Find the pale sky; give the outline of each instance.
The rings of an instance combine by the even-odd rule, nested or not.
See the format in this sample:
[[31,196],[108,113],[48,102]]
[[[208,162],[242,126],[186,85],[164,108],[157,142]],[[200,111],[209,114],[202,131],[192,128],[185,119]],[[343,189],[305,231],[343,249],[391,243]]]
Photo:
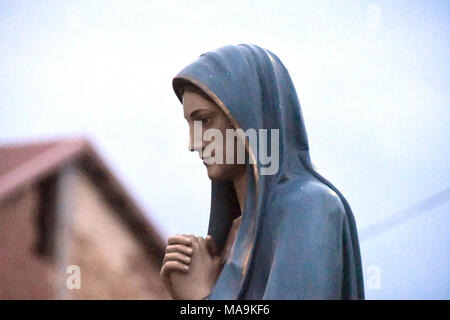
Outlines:
[[[70,136],[88,137],[165,238],[178,232],[206,235],[210,202],[210,182],[198,155],[188,152],[188,128],[183,117],[182,108],[172,90],[171,83],[173,76],[202,53],[229,44],[252,43],[271,50],[281,59],[291,74],[300,100],[310,143],[312,161],[322,174],[335,184],[347,198],[354,212],[359,230],[381,221],[391,215],[450,187],[449,26],[449,1],[107,1],[0,1],[0,143],[18,142]],[[425,212],[378,236],[361,242],[367,298],[404,299],[450,298],[450,201],[448,200],[429,212]],[[380,272],[380,286],[368,281],[374,269]]]

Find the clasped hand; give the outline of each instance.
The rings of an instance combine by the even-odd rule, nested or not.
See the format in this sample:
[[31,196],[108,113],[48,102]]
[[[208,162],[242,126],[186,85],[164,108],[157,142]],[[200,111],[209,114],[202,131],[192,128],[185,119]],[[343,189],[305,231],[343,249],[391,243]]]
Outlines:
[[205,238],[192,235],[176,235],[169,237],[165,255],[160,273],[165,285],[173,299],[190,300],[197,300],[205,298],[209,295],[217,280],[223,265],[214,241],[210,235]]

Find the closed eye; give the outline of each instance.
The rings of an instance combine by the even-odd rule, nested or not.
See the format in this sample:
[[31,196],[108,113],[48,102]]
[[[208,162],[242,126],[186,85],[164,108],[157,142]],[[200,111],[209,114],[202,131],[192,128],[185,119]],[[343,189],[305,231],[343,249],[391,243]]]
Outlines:
[[201,116],[200,121],[202,121],[203,124],[208,124],[210,120],[210,118],[208,117],[202,117]]

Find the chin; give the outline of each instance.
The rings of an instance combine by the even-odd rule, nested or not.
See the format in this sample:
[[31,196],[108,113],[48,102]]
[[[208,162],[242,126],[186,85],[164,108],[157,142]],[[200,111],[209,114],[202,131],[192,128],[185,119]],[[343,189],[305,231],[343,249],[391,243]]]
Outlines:
[[230,178],[226,171],[219,165],[215,164],[214,164],[207,166],[207,171],[208,177],[212,180],[227,180]]

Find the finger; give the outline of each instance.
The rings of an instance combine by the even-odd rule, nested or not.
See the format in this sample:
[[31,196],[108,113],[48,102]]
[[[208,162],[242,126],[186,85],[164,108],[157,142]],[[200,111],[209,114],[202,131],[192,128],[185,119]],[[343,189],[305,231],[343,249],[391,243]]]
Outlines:
[[193,240],[189,237],[188,237],[181,235],[176,235],[168,238],[168,243],[169,245],[174,244],[178,244],[191,245],[192,241]]
[[214,241],[214,240],[211,235],[208,235],[205,240],[206,244],[206,247],[211,256],[213,256],[213,257],[218,255],[218,249]]
[[172,286],[171,280],[168,278],[163,278],[163,282],[167,289],[170,295],[174,300],[178,300],[179,298],[176,292],[175,291]]
[[191,261],[191,259],[190,257],[180,253],[176,252],[174,253],[169,253],[165,254],[163,263],[165,263],[169,261],[177,261],[182,263],[186,265],[189,265]]
[[199,237],[196,236],[192,234],[184,235],[187,237],[190,239],[191,239],[191,245],[194,246],[198,244],[199,242]]
[[178,261],[166,261],[168,262],[164,263],[160,273],[163,278],[169,278],[171,272],[176,271],[184,272],[185,273],[189,271],[189,266],[186,265]]
[[192,247],[184,245],[178,244],[174,244],[176,245],[168,245],[166,248],[166,253],[178,252],[189,256],[192,255],[193,250]]
[[197,237],[195,235],[191,234],[187,235],[186,236],[192,240],[196,240]]
[[206,251],[207,251],[206,240],[202,237],[198,237],[198,239],[199,247],[205,250]]
[[195,248],[198,248],[200,242],[199,241],[199,237],[198,237],[194,235],[190,234],[188,235],[191,240],[191,245],[195,251]]
[[163,268],[160,273],[160,275],[162,279],[162,281],[168,291],[170,295],[173,299],[178,299],[178,298],[177,294],[173,288],[171,280],[169,276],[166,271],[163,271]]

